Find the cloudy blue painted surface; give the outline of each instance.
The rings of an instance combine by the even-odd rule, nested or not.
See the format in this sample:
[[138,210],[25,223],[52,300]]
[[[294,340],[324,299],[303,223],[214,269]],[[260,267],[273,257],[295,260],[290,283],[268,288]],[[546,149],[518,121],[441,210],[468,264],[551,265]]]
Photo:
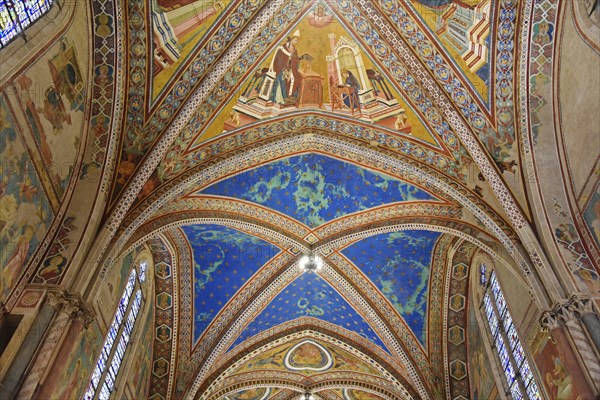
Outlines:
[[436,200],[431,194],[419,188],[383,174],[365,169],[339,160],[316,154],[306,154],[280,160],[240,174],[217,183],[205,189],[199,193],[232,197],[251,201],[268,207],[283,213],[313,228],[344,215],[389,203],[419,200]]
[[416,230],[414,231],[403,231],[372,236],[357,242],[344,249],[342,253],[367,275],[404,319],[422,345],[426,348],[427,311],[430,268],[433,248],[441,233],[436,232]]
[[381,340],[374,332],[370,325],[355,311],[339,293],[317,274],[309,273],[304,273],[292,282],[270,302],[267,306],[242,332],[230,349],[247,339],[263,331],[291,320],[306,316],[324,320],[359,334],[389,352]]
[[193,249],[194,283],[194,314],[193,335],[195,343],[220,310],[251,277],[262,266],[280,251],[277,247],[258,238],[225,226],[217,225],[195,225],[181,227]]

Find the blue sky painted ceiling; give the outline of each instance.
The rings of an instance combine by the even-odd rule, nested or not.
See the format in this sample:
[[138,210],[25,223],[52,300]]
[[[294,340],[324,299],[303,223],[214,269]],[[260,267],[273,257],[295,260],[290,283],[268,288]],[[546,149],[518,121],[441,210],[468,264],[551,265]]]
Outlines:
[[235,341],[232,348],[249,338],[265,330],[289,321],[306,316],[320,319],[334,324],[359,334],[387,351],[387,349],[368,323],[357,313],[339,293],[317,274],[311,273],[303,273],[278,294],[252,321]]
[[202,194],[220,195],[247,200],[272,208],[302,222],[312,228],[342,216],[355,212],[390,203],[407,201],[426,200],[433,201],[437,200],[431,194],[417,187],[377,172],[365,169],[339,160],[316,154],[306,154],[280,160],[243,173],[215,184],[201,191]]
[[370,279],[389,301],[406,322],[420,342],[426,348],[427,318],[427,307],[431,259],[433,247],[441,234],[436,232],[416,230],[389,233],[372,236],[357,242],[344,249],[342,253],[354,263]]
[[252,276],[257,271],[274,256],[280,251],[277,247],[258,238],[225,226],[217,225],[193,225],[182,228],[193,250],[194,290],[194,324],[193,335],[195,343],[209,324],[223,307]]

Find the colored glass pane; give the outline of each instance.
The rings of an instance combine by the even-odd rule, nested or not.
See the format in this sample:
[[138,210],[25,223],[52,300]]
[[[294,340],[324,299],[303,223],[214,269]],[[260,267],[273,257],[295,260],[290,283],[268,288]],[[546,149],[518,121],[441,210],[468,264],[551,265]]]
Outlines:
[[486,264],[481,264],[480,267],[480,283],[481,285],[485,285],[487,281],[486,275],[486,271],[487,269],[485,265]]
[[55,0],[0,0],[0,49],[20,34],[30,25],[49,11]]
[[[511,395],[514,400],[525,399],[518,381],[522,382],[529,399],[542,399],[528,363],[525,352],[521,344],[514,324],[498,281],[493,270],[489,276],[490,285],[485,294],[483,300],[485,312],[490,330],[494,339],[496,349],[509,386]],[[493,297],[490,296],[488,290],[493,293]],[[484,265],[480,270],[484,271]]]
[[518,384],[515,383],[511,388],[511,394],[513,398],[513,400],[519,400],[523,399],[523,396],[519,388]]
[[146,262],[141,262],[139,268],[139,277],[140,283],[144,283],[146,278],[146,274],[147,264]]
[[[137,290],[133,301],[131,301],[132,294],[135,289],[138,275],[134,268],[130,274],[122,296],[120,300],[113,320],[106,335],[105,341],[87,389],[83,397],[85,399],[93,399],[101,381],[105,370],[104,380],[98,393],[98,399],[108,399],[114,387],[120,366],[125,354],[134,327],[135,321],[141,307],[142,293],[140,289]],[[143,262],[140,266],[140,284],[144,281],[141,276],[146,273],[146,265],[142,266]],[[116,342],[116,347],[113,353],[113,347]]]

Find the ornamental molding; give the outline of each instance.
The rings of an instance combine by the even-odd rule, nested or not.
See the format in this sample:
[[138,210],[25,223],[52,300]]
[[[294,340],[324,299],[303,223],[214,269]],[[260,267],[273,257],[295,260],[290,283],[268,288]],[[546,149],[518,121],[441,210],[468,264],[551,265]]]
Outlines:
[[581,294],[573,294],[567,299],[556,303],[552,309],[544,311],[540,320],[540,324],[544,330],[550,331],[572,322],[580,320],[585,314],[594,313],[592,300],[589,296]]
[[[393,392],[401,394],[406,398],[418,397],[411,384],[398,374],[402,367],[394,358],[377,346],[372,345],[370,341],[353,332],[344,332],[343,336],[336,326],[324,321],[309,317],[303,317],[274,327],[270,332],[262,332],[247,340],[227,354],[212,369],[213,373],[201,388],[203,393],[213,393],[223,387],[222,383],[226,376],[230,375],[253,358],[271,349],[293,341],[309,338],[338,347],[352,354],[381,373],[381,377],[393,388]],[[262,374],[263,370],[256,373]],[[220,370],[220,374],[216,374]]]
[[343,388],[356,389],[377,395],[389,400],[402,400],[412,398],[402,394],[398,395],[397,390],[390,382],[382,378],[357,372],[343,371],[328,372],[317,375],[304,376],[285,371],[261,371],[259,372],[248,372],[228,377],[221,382],[221,389],[210,395],[201,395],[198,399],[214,400],[221,399],[228,395],[244,390],[255,388],[262,388],[283,387],[302,394],[309,391],[314,394],[331,389],[338,389]]
[[195,172],[159,196],[150,206],[139,213],[123,230],[102,266],[101,277],[105,274],[107,269],[129,238],[138,228],[161,208],[178,197],[207,186],[222,177],[258,165],[257,160],[266,161],[301,152],[316,151],[344,159],[354,159],[363,164],[367,163],[370,168],[378,169],[389,175],[402,179],[403,176],[415,177],[426,187],[434,188],[443,192],[471,212],[499,239],[527,276],[531,275],[529,263],[520,252],[518,248],[504,231],[497,220],[481,209],[474,198],[462,192],[456,187],[433,175],[430,171],[426,172],[400,159],[386,155],[372,149],[365,149],[353,144],[327,137],[314,135],[302,135],[283,139],[273,143],[257,147],[250,151],[238,154]]

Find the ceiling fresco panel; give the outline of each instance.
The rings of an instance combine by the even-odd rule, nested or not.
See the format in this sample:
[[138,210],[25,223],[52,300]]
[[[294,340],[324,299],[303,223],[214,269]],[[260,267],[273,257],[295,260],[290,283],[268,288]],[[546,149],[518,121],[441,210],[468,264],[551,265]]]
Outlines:
[[193,252],[194,300],[194,311],[193,342],[197,341],[219,312],[248,280],[266,263],[280,251],[277,247],[256,237],[222,225],[193,225],[181,227]]
[[401,231],[368,237],[345,248],[342,253],[350,260],[368,277],[390,302],[394,308],[403,318],[425,348],[427,341],[427,321],[430,266],[432,259],[432,250],[441,233],[428,231]]
[[492,34],[492,9],[496,3],[492,0],[411,0],[411,6],[424,22],[434,38],[435,36],[449,57],[455,64],[474,90],[485,103],[489,105],[491,85],[490,78],[491,66],[491,52],[490,45]]
[[437,201],[437,199],[424,190],[378,172],[365,169],[342,161],[317,154],[310,153],[286,158],[224,180],[199,192],[205,194],[225,196],[251,201],[274,209],[302,222],[312,229],[325,223],[348,214],[389,203],[416,201]]
[[[188,57],[192,56],[198,44],[203,40],[213,24],[219,19],[232,0],[152,0],[150,10],[152,21],[151,25],[152,33],[151,47],[152,51],[152,74],[153,78],[151,90],[153,100],[159,95],[163,88],[169,86],[169,82],[178,71],[180,65],[184,63]],[[223,42],[215,42],[214,47],[222,46]]]
[[229,102],[221,104],[222,110],[198,138],[192,147],[225,131],[232,130],[254,122],[307,109],[318,109],[350,116],[395,130],[400,134],[409,134],[432,144],[437,143],[408,102],[402,97],[389,79],[382,75],[382,69],[360,45],[358,40],[359,34],[348,30],[340,23],[327,4],[317,1],[303,19],[289,30],[286,35],[245,79]]
[[275,297],[271,301],[250,323],[238,337],[231,348],[236,346],[245,340],[259,333],[291,320],[304,317],[311,317],[327,321],[358,334],[385,350],[389,352],[385,346],[366,320],[354,310],[342,296],[325,280],[317,274],[311,273],[304,273],[293,281]]

